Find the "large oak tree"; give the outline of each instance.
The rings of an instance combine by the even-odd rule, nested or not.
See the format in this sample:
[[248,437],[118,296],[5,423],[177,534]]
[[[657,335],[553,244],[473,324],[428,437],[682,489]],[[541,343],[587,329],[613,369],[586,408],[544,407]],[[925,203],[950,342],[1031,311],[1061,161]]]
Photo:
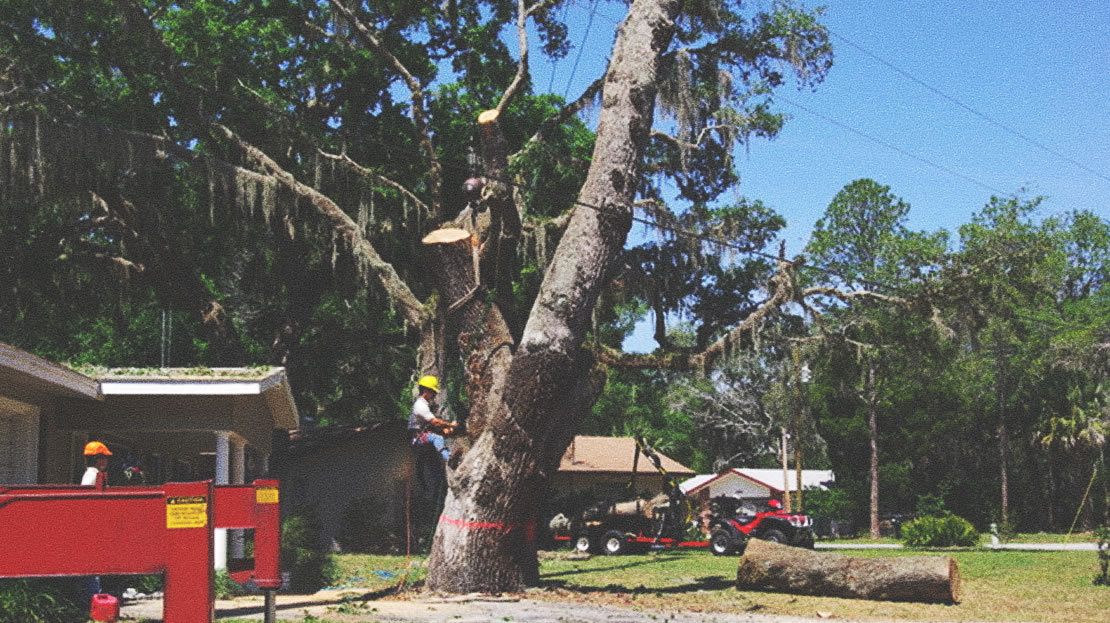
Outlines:
[[[616,31],[607,69],[572,102],[535,94],[532,89],[529,32],[538,33],[545,53],[557,57],[567,52],[567,26],[556,18],[560,0],[450,0],[446,2],[273,0],[261,3],[100,0],[75,13],[68,2],[4,2],[0,49],[4,134],[0,139],[5,215],[49,208],[71,216],[61,237],[86,257],[157,275],[151,287],[180,297],[211,329],[223,362],[236,363],[236,324],[183,249],[200,246],[174,224],[179,213],[208,214],[217,236],[254,226],[254,234],[236,239],[273,250],[264,280],[315,305],[317,276],[298,270],[329,262],[376,303],[367,319],[404,327],[418,355],[414,373],[448,374],[458,360],[469,415],[467,449],[449,465],[449,489],[429,564],[428,587],[455,592],[513,590],[538,581],[534,536],[537,497],[605,380],[599,362],[703,368],[728,351],[773,308],[796,298],[790,262],[781,262],[763,301],[746,316],[699,337],[698,349],[650,362],[592,348],[587,340],[597,300],[611,277],[637,209],[666,224],[669,211],[709,203],[738,182],[730,156],[738,144],[779,131],[783,116],[772,112],[773,93],[793,73],[801,85],[817,85],[832,62],[826,33],[814,13],[782,2],[757,12],[730,1],[634,0]],[[304,307],[290,303],[271,325],[276,359],[306,338]],[[597,125],[585,134],[575,114],[596,101]],[[486,178],[482,194],[457,189],[475,173]]]

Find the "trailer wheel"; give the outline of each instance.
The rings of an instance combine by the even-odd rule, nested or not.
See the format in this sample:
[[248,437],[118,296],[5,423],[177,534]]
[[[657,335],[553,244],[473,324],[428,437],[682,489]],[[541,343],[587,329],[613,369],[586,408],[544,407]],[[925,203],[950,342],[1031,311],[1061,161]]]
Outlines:
[[627,552],[627,539],[624,534],[616,530],[611,530],[606,532],[602,540],[603,551],[607,555],[619,555]]
[[721,528],[717,528],[712,531],[709,541],[709,546],[713,554],[719,556],[731,555],[736,552],[736,545],[732,535],[728,530]]
[[594,548],[588,535],[583,533],[582,535],[578,536],[574,543],[574,549],[580,553],[588,553],[593,552]]

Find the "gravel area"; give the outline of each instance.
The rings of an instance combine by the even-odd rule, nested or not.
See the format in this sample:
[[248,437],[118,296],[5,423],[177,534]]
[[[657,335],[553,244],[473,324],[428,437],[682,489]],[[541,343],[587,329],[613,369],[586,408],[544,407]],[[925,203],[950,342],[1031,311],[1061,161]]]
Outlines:
[[[384,623],[632,623],[814,623],[827,619],[751,614],[668,612],[650,612],[610,606],[556,602],[523,598],[480,596],[436,597],[408,600],[380,600],[364,602],[350,601],[360,593],[347,591],[322,591],[313,595],[279,595],[277,599],[277,619],[302,621],[315,617],[347,622]],[[240,619],[259,620],[264,619],[264,602],[260,596],[230,600],[216,602],[216,620]],[[162,600],[149,599],[124,604],[121,610],[121,620],[151,619],[162,620]],[[838,623],[851,623],[838,618]]]

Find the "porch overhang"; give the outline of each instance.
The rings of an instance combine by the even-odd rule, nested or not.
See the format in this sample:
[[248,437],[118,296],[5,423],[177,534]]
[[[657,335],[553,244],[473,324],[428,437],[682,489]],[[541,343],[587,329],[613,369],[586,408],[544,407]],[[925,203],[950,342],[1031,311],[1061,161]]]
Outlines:
[[57,422],[60,429],[149,436],[149,441],[175,439],[192,451],[211,452],[214,448],[213,431],[224,431],[234,434],[265,454],[271,450],[273,429],[292,430],[298,428],[298,417],[290,386],[284,368],[257,368],[166,370],[157,369],[113,370],[97,375],[102,400],[96,405],[75,405]]

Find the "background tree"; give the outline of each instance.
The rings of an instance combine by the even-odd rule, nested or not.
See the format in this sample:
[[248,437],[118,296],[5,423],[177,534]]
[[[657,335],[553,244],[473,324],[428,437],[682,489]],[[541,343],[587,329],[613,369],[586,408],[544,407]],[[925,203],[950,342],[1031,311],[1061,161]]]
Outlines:
[[[812,238],[806,250],[813,262],[827,272],[834,282],[843,282],[848,288],[863,287],[897,293],[903,302],[912,296],[911,287],[920,288],[929,265],[936,265],[944,251],[945,235],[910,232],[905,226],[909,205],[892,194],[889,188],[867,178],[850,183],[836,195],[823,216],[816,224]],[[858,398],[865,411],[870,452],[869,472],[870,488],[870,531],[873,537],[879,537],[879,478],[880,474],[879,413],[881,407],[889,406],[883,396],[887,391],[888,366],[895,357],[910,356],[912,330],[905,321],[906,304],[893,311],[889,304],[859,304],[838,311],[836,331],[840,343],[856,351],[858,362]],[[840,307],[841,302],[834,298],[830,303]]]
[[1015,467],[1025,473],[1027,456],[1019,456],[1015,465],[1013,452],[1026,452],[1027,445],[1013,443],[1013,439],[1028,439],[1035,416],[1028,394],[1037,384],[1044,368],[1038,362],[1044,346],[1027,321],[1029,311],[1044,306],[1051,307],[1055,280],[1052,259],[1054,252],[1052,237],[1030,218],[1040,202],[993,198],[970,223],[960,228],[961,247],[952,260],[953,290],[964,304],[950,306],[954,326],[961,327],[972,354],[966,362],[978,372],[977,377],[990,385],[977,387],[978,403],[986,435],[993,438],[996,446],[999,495],[998,515],[1004,523],[1008,521],[1011,505],[1010,476]]

